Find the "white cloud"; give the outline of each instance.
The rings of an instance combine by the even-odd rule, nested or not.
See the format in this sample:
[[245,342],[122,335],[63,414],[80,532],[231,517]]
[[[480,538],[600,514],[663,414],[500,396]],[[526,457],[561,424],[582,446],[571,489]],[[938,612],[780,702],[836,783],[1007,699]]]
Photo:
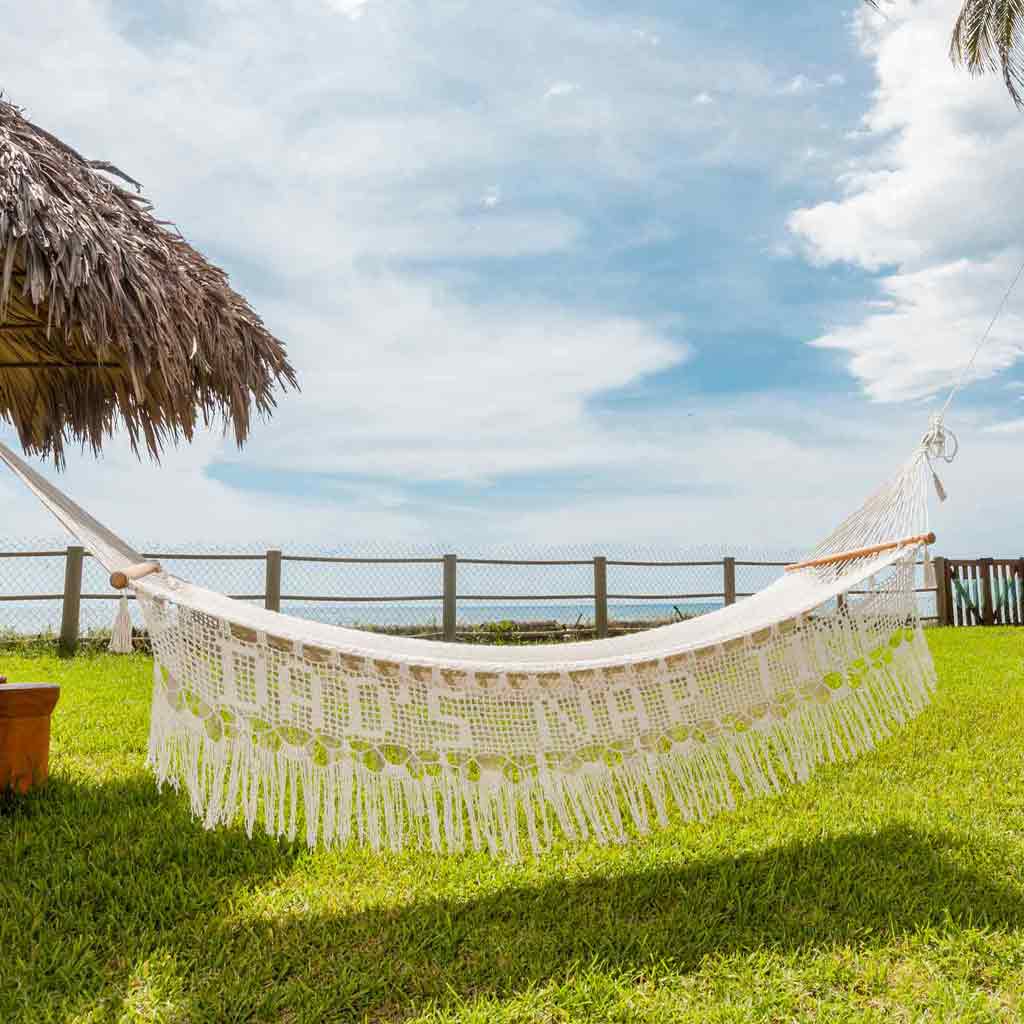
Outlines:
[[[143,181],[159,212],[226,266],[289,348],[304,383],[240,455],[214,435],[169,456],[161,468],[140,466],[115,441],[103,462],[72,458],[64,483],[78,499],[128,536],[327,542],[356,538],[520,537],[535,542],[622,536],[793,544],[819,537],[916,441],[916,432],[848,436],[862,408],[822,409],[806,395],[794,406],[778,395],[700,404],[694,418],[680,418],[664,400],[630,420],[604,412],[603,400],[688,357],[678,326],[607,311],[597,279],[592,294],[554,299],[495,299],[486,286],[503,283],[514,260],[551,253],[566,267],[580,254],[590,228],[579,208],[658,194],[658,218],[629,228],[630,242],[663,239],[678,229],[680,172],[720,165],[772,174],[804,146],[822,146],[819,129],[778,92],[779,75],[748,56],[702,52],[683,31],[633,31],[616,18],[585,17],[572,7],[527,4],[502,22],[499,40],[488,5],[454,5],[445,17],[412,2],[362,4],[198,3],[187,5],[188,31],[158,40],[134,35],[102,0],[40,0],[7,11],[4,86],[41,123],[94,157],[111,159]],[[822,260],[897,251],[897,237],[835,238],[809,226],[802,236]],[[552,474],[552,489],[521,513],[487,487],[502,474]],[[11,534],[45,532],[35,503],[1,478],[4,525]],[[729,82],[730,129],[710,128],[691,109],[707,82]],[[480,484],[480,502],[417,504],[416,486],[437,479]],[[917,386],[902,363],[865,348],[866,369],[910,394]],[[218,483],[204,469],[234,461],[259,494]],[[276,493],[264,476],[310,473],[307,496]],[[580,82],[570,102],[544,102],[553,86]],[[554,475],[566,469],[589,482],[577,492]],[[917,293],[895,289],[892,301],[904,312]],[[1006,454],[1003,437],[989,434],[986,450]],[[337,474],[360,474],[360,483],[337,483]],[[870,184],[865,176],[837,208]]]
[[[287,398],[266,441],[281,462],[293,446],[307,467],[317,461],[308,444],[290,441],[289,417],[304,421],[306,434],[361,438],[363,454],[324,454],[322,466],[374,463],[378,472],[425,471],[422,457],[400,452],[436,442],[453,423],[472,440],[440,445],[436,472],[443,476],[592,463],[609,445],[586,412],[590,402],[683,359],[685,350],[635,318],[598,314],[549,301],[532,307],[464,299],[458,288],[435,285],[409,264],[459,260],[459,274],[473,279],[472,260],[573,253],[586,227],[555,198],[577,189],[585,198],[659,178],[658,151],[700,161],[702,153],[676,144],[696,129],[665,97],[692,95],[698,83],[721,76],[712,58],[680,62],[673,46],[629,54],[620,22],[528,6],[504,26],[495,51],[492,19],[472,6],[460,11],[455,33],[412,3],[370,5],[356,32],[336,15],[363,12],[363,4],[256,5],[244,20],[218,3],[190,6],[191,31],[172,41],[129,37],[100,0],[47,1],[13,11],[4,28],[32,58],[5,67],[5,87],[40,122],[93,156],[111,159],[141,179],[158,210],[219,261],[247,268],[241,285],[288,346],[305,388],[302,398]],[[771,76],[731,54],[727,63],[734,96],[763,97]],[[555,423],[564,434],[554,446],[536,428],[502,436],[481,395],[525,424]],[[615,88],[593,96],[578,90],[574,70],[614,66]],[[459,377],[429,400],[419,382],[442,372]],[[579,92],[578,103],[541,106],[539,97]],[[503,202],[506,186],[532,201]],[[369,396],[390,415],[375,421]],[[401,410],[403,402],[419,409],[415,422]],[[254,443],[247,457],[257,466],[263,459]]]
[[579,91],[580,86],[576,83],[565,81],[556,81],[549,86],[544,94],[546,98],[551,98],[563,96]]
[[[282,404],[270,429],[262,430],[251,446],[260,463],[284,468],[400,475],[407,479],[486,478],[505,473],[589,466],[610,466],[631,453],[597,425],[587,408],[591,399],[685,360],[688,351],[635,320],[573,314],[550,306],[469,307],[447,289],[389,276],[359,279],[358,288],[341,290],[345,297],[321,309],[263,304],[270,318],[289,323],[302,337],[308,367],[301,398]],[[338,359],[339,324],[345,324],[344,358]],[[310,423],[316,423],[316,445],[309,445]]]
[[325,0],[329,7],[337,11],[353,21],[357,21],[363,17],[367,10],[368,4],[368,0]]
[[[232,447],[218,433],[200,430],[192,447],[168,450],[159,465],[137,460],[121,437],[108,443],[102,460],[71,452],[66,471],[58,477],[49,466],[38,467],[93,515],[135,546],[160,540],[220,545],[245,545],[255,542],[276,543],[283,538],[302,540],[309,538],[327,544],[341,536],[423,539],[422,524],[380,487],[338,488],[330,496],[310,499],[298,494],[259,493],[258,497],[210,478],[201,471],[203,465],[217,459]],[[0,473],[0,499],[4,509],[2,532],[10,537],[55,537],[61,532],[58,523],[10,473]],[[0,430],[0,439],[17,450],[17,443],[7,430]],[[372,521],[372,530],[362,527]]]
[[[872,399],[899,400],[924,396],[951,387],[970,359],[1024,254],[1021,250],[1009,250],[988,261],[960,260],[887,276],[880,282],[891,301],[854,323],[833,328],[814,342],[818,347],[835,349],[849,353],[849,369],[862,383]],[[979,354],[969,379],[989,376],[1013,365],[1024,353],[1024,317],[1011,309],[1002,315]]]
[[632,35],[640,42],[652,46],[656,46],[660,45],[661,40],[659,35],[642,29],[632,29]]
[[709,105],[714,103],[714,98],[709,93],[702,91],[695,96],[692,101],[696,105]]
[[[690,411],[621,423],[605,439],[614,443],[615,478],[595,478],[593,486],[530,495],[518,504],[483,487],[475,499],[432,500],[428,507],[401,483],[357,485],[321,480],[312,497],[258,489],[241,492],[196,472],[196,462],[214,461],[229,453],[229,445],[212,434],[201,435],[195,448],[169,452],[161,467],[137,463],[120,440],[113,443],[102,461],[74,454],[58,484],[98,518],[134,544],[164,540],[226,545],[295,544],[329,547],[360,541],[430,544],[449,538],[466,548],[654,544],[677,550],[697,546],[797,551],[810,549],[902,464],[919,437],[926,420],[920,408],[883,407],[869,420],[852,401],[766,393],[742,400],[695,398]],[[1005,515],[1006,495],[1024,493],[1024,461],[1019,458],[1019,433],[987,431],[988,421],[966,414],[959,421],[962,457],[939,470],[951,499],[933,512],[932,526],[939,535],[938,551],[950,555],[1019,555],[1016,523]],[[0,474],[0,505],[4,510],[3,533],[15,537],[54,537],[55,523],[10,475]],[[355,452],[364,439],[353,436],[349,447]]]
[[[928,421],[923,410],[913,407],[888,407],[867,418],[859,404],[843,399],[764,393],[741,403],[720,400],[695,402],[695,417],[666,421],[664,437],[647,435],[642,478],[633,478],[616,493],[555,496],[554,502],[505,519],[505,536],[523,543],[541,536],[551,544],[604,544],[640,540],[673,548],[691,545],[774,551],[808,551],[905,462]],[[1006,515],[1006,495],[1024,493],[1024,460],[1019,459],[1019,436],[986,433],[986,420],[962,413],[957,425],[963,453],[952,465],[938,467],[950,499],[939,507],[933,500],[931,525],[939,537],[937,552],[953,556],[1018,554],[1019,539],[1014,517]],[[675,452],[669,450],[667,434],[674,440]]]
[[[862,43],[875,64],[879,87],[863,124],[870,144],[865,156],[839,180],[842,197],[794,212],[789,224],[811,259],[822,264],[845,261],[873,271],[884,270],[878,286],[893,306],[888,310],[867,309],[862,317],[829,329],[815,344],[848,353],[850,369],[874,399],[893,400],[926,394],[949,386],[977,343],[1023,257],[1024,209],[1010,200],[1020,186],[1018,169],[1024,162],[1024,124],[996,75],[976,79],[953,67],[947,57],[950,8],[943,0],[902,1],[887,7],[888,19],[862,18]],[[1024,353],[1021,295],[1008,308],[978,359],[976,374],[986,376],[1008,367]]]
[[[588,402],[685,358],[685,350],[635,319],[590,313],[549,302],[535,308],[474,301],[403,266],[411,261],[506,259],[574,249],[582,226],[554,202],[506,210],[501,186],[481,183],[529,151],[532,175],[617,175],[625,152],[645,134],[617,109],[602,115],[606,146],[588,130],[578,149],[563,140],[556,162],[544,164],[545,138],[575,133],[573,121],[550,126],[538,109],[523,111],[521,82],[510,86],[503,61],[460,38],[452,73],[487,102],[452,103],[432,55],[440,42],[433,21],[412,5],[376,6],[355,35],[335,17],[305,10],[299,36],[285,25],[291,14],[268,2],[241,27],[214,7],[195,7],[204,30],[192,41],[146,50],[119,33],[104,4],[76,0],[68,22],[62,4],[44,3],[6,28],[32,42],[33,58],[6,70],[6,85],[40,122],[91,154],[113,159],[145,182],[161,215],[173,218],[198,245],[240,262],[259,285],[248,289],[255,305],[288,345],[305,391],[283,401],[274,427],[249,447],[250,465],[298,461],[307,469],[355,467],[379,474],[402,472],[447,477],[570,465],[577,456],[591,463],[604,442],[587,417]],[[549,74],[554,63],[622,51],[618,27],[527,10],[523,17],[544,20],[545,33],[512,27],[504,40],[514,64],[557,96],[577,89],[575,83]],[[639,67],[621,66],[626,95],[666,86],[678,72],[671,58],[653,68],[647,55]],[[92,70],[69,103],[65,90],[87,61]],[[566,433],[557,445],[541,438],[545,423]],[[469,10],[467,30],[487,38]],[[502,417],[522,428],[502,432]],[[311,447],[310,435],[334,440]]]
[[1024,418],[1017,418],[999,423],[989,425],[986,429],[987,433],[1002,434],[1024,434]]
[[803,74],[798,74],[789,81],[781,90],[784,94],[795,95],[802,94],[813,90],[820,87],[819,83],[815,82]]
[[839,73],[830,73],[824,81],[814,79],[801,73],[793,77],[781,88],[780,92],[785,95],[801,95],[810,93],[827,87],[837,87],[845,84],[845,76]]

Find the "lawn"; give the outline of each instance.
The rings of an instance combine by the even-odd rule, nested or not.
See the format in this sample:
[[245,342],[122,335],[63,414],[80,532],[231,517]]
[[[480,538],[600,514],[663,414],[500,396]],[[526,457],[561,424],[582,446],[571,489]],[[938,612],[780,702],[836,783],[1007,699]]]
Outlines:
[[157,790],[144,765],[151,666],[147,658],[91,655],[68,660],[0,655],[0,670],[15,680],[56,680],[64,687],[54,720],[51,785],[41,795],[0,805],[0,1022],[87,1021],[464,1021],[1009,1021],[1024,1018],[1024,629],[932,630],[940,683],[934,706],[876,752],[771,799],[752,801],[708,824],[680,824],[626,848],[568,847],[514,868],[481,856],[373,855],[358,849],[313,852],[234,829],[208,833],[192,821],[185,798]]

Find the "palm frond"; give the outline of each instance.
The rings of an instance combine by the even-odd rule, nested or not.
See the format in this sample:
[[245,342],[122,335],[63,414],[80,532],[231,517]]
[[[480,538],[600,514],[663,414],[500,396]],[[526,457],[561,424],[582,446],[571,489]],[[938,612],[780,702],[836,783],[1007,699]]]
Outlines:
[[[950,46],[950,56],[953,62],[964,67],[973,75],[995,72],[1001,74],[1009,94],[1018,108],[1024,109],[1024,0],[965,0],[955,23]],[[880,0],[863,0],[875,10],[883,14]]]
[[1024,0],[966,0],[954,26],[950,49],[950,58],[976,76],[988,72],[999,72],[1014,103],[1020,108],[1024,108]]

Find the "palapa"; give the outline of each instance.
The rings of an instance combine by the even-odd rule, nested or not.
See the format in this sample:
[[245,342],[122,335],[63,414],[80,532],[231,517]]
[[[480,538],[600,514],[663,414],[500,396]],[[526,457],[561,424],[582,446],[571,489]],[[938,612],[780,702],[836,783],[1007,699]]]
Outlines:
[[20,109],[0,98],[0,419],[13,423],[26,452],[52,457],[60,466],[67,442],[77,441],[98,451],[104,438],[123,424],[135,451],[143,447],[156,459],[167,441],[190,440],[197,425],[223,419],[241,446],[250,431],[253,406],[264,416],[274,408],[276,388],[297,384],[283,346],[266,328],[247,302],[229,286],[227,275],[190,246],[173,226],[156,219],[146,198],[111,181],[108,172],[136,184],[111,164],[88,160],[54,136],[26,120]]

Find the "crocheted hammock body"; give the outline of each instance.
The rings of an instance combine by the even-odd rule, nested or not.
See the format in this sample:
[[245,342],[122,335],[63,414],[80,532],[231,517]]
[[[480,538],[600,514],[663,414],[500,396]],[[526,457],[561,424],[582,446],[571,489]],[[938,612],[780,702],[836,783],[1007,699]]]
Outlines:
[[[914,592],[914,566],[926,528],[930,459],[943,442],[932,433],[897,475],[810,553],[809,560],[845,557],[788,573],[756,595],[698,618],[624,637],[551,646],[484,646],[414,640],[325,625],[257,608],[159,571],[132,583],[151,639],[155,658],[149,761],[159,780],[187,790],[195,813],[208,828],[243,818],[250,833],[260,820],[268,832],[315,843],[356,841],[396,851],[411,843],[451,851],[480,847],[513,859],[549,847],[559,837],[615,842],[667,823],[670,812],[701,819],[733,806],[738,795],[772,792],[788,781],[805,780],[816,766],[865,751],[924,707],[935,678],[920,626]],[[141,563],[142,557],[1,444],[0,457],[110,572]],[[895,545],[851,558],[849,552]]]

